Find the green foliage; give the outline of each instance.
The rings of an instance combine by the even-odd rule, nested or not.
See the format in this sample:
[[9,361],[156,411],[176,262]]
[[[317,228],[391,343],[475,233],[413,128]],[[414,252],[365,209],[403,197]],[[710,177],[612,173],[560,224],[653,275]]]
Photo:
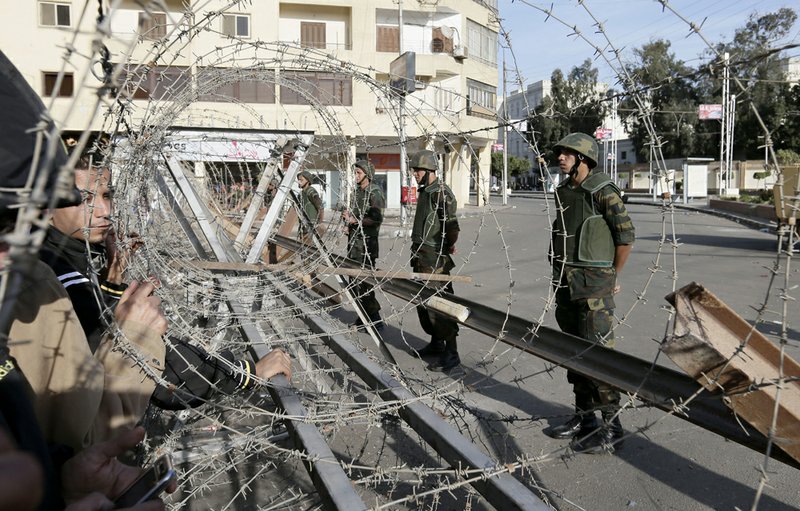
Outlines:
[[[531,167],[531,162],[525,158],[520,158],[513,156],[509,156],[508,161],[508,172],[509,176],[517,176],[526,173]],[[493,176],[501,177],[503,169],[503,152],[495,152],[491,154],[491,164],[490,171]]]
[[693,70],[675,56],[670,50],[671,42],[663,40],[654,40],[635,50],[635,61],[630,70],[634,80],[625,84],[624,88],[630,98],[622,102],[622,109],[638,110],[642,105],[632,99],[634,91],[647,90],[645,101],[654,112],[651,120],[655,131],[660,140],[653,141],[642,116],[625,116],[624,121],[630,133],[640,159],[646,160],[650,159],[650,145],[655,142],[660,147],[664,158],[679,157],[694,153],[697,148],[697,128],[694,124],[697,118],[693,113],[697,109],[698,99],[694,82],[691,78],[683,78],[692,74]]
[[[790,149],[780,149],[776,151],[776,157],[780,165],[800,165],[800,154]],[[800,87],[796,88],[800,89]]]
[[551,95],[545,98],[540,106],[536,108],[529,121],[537,146],[543,153],[549,151],[560,140],[569,133],[580,132],[593,135],[595,129],[602,124],[608,109],[607,105],[597,91],[598,70],[592,66],[592,60],[586,59],[581,66],[574,67],[566,78],[560,69],[556,69],[551,76]]
[[[625,97],[621,102],[622,111],[641,112],[643,108],[653,109],[651,120],[657,138],[653,141],[642,116],[623,117],[639,157],[644,160],[649,160],[651,143],[659,146],[664,158],[695,156],[719,157],[720,125],[719,121],[699,121],[696,112],[699,104],[721,104],[723,66],[718,56],[728,51],[731,75],[739,79],[744,86],[742,91],[732,79],[730,89],[737,102],[734,147],[734,159],[763,159],[764,130],[754,110],[770,132],[776,150],[794,150],[800,146],[800,88],[781,83],[784,78],[781,62],[787,55],[776,49],[791,38],[798,16],[793,8],[780,8],[776,12],[760,15],[753,12],[744,25],[735,31],[732,40],[716,43],[714,52],[707,53],[712,62],[695,69],[678,60],[670,50],[670,42],[663,40],[653,40],[634,51],[634,62],[628,69],[633,80],[623,84]],[[641,101],[634,101],[636,91]]]

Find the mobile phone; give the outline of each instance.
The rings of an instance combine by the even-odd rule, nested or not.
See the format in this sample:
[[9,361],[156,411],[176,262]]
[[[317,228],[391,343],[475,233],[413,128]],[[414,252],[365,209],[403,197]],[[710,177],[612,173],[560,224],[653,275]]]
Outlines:
[[161,492],[163,492],[169,483],[176,475],[171,459],[169,455],[164,455],[156,460],[154,464],[149,467],[125,490],[114,500],[115,509],[121,509],[131,507],[150,500],[156,499]]

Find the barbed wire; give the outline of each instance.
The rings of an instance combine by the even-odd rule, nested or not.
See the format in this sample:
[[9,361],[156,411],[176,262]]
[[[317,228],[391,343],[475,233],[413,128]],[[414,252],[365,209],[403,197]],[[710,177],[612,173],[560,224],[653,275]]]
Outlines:
[[[166,411],[151,406],[145,422],[150,436],[141,460],[171,452],[180,464],[181,490],[169,501],[173,508],[301,509],[323,506],[304,466],[321,461],[296,446],[284,431],[287,420],[315,425],[338,455],[332,463],[345,471],[365,503],[375,509],[485,509],[491,505],[472,486],[500,474],[514,474],[550,507],[597,508],[599,503],[571,497],[570,492],[547,487],[541,475],[576,458],[569,446],[515,445],[507,439],[544,421],[572,414],[541,412],[490,410],[476,403],[502,385],[519,388],[563,370],[561,364],[530,364],[528,355],[504,343],[511,318],[521,310],[534,323],[525,341],[534,345],[556,304],[549,269],[528,276],[517,273],[524,247],[513,246],[518,237],[505,217],[509,209],[492,205],[487,187],[478,185],[478,207],[461,209],[462,232],[455,275],[468,275],[484,268],[486,257],[498,266],[505,282],[485,284],[502,290],[490,298],[503,316],[502,326],[473,358],[475,369],[446,380],[383,360],[346,323],[353,310],[345,292],[359,298],[358,279],[346,281],[333,297],[312,292],[321,283],[332,283],[328,259],[318,250],[290,255],[267,281],[254,272],[223,273],[201,267],[196,248],[177,220],[180,213],[195,230],[204,220],[233,239],[237,234],[264,168],[243,155],[207,165],[194,184],[215,218],[201,219],[185,196],[168,197],[156,182],[170,175],[163,153],[177,127],[202,127],[293,136],[314,132],[305,165],[323,176],[350,168],[352,146],[367,154],[384,152],[396,143],[375,137],[377,123],[391,127],[396,139],[407,129],[407,145],[421,149],[432,145],[456,156],[451,162],[481,184],[485,179],[471,165],[483,156],[472,144],[484,146],[498,128],[521,133],[510,118],[467,129],[461,120],[471,99],[446,84],[428,83],[425,92],[407,97],[403,118],[385,72],[340,58],[337,53],[286,42],[236,38],[218,30],[220,19],[248,2],[202,2],[180,18],[163,2],[142,2],[145,15],[167,14],[165,32],[117,35],[110,27],[124,5],[116,0],[95,20],[86,1],[65,47],[61,76],[69,70],[83,70],[75,90],[94,90],[92,109],[72,158],[91,142],[89,134],[99,132],[112,143],[103,155],[114,173],[117,207],[113,220],[119,232],[138,233],[143,244],[128,268],[130,278],[158,277],[162,284],[158,292],[170,324],[167,342],[179,339],[202,348],[233,372],[238,370],[221,352],[245,355],[250,343],[236,325],[254,326],[268,347],[291,351],[296,364],[292,384],[308,413],[304,416],[287,415],[272,401],[267,380],[255,392],[215,396],[183,411]],[[590,2],[547,7],[523,0],[519,2],[559,24],[614,70],[648,132],[655,154],[655,174],[668,179],[661,149],[664,134],[655,127],[646,95],[664,84],[636,88],[628,67]],[[614,332],[619,335],[637,314],[652,314],[647,302],[665,280],[671,293],[678,289],[685,256],[675,202],[666,197],[660,204],[656,249],[648,266],[637,268],[636,287],[628,291],[627,308],[617,314]],[[464,437],[497,455],[499,465],[477,469],[448,465],[428,443],[400,420],[406,407],[422,402],[455,425]],[[387,276],[374,278],[396,349],[409,349],[419,342],[413,311],[423,292],[403,301],[390,293],[392,274],[405,273],[412,243],[400,232],[382,238],[381,268]],[[797,341],[791,338],[794,280],[791,268],[793,233],[786,244],[781,238],[752,325],[751,335],[773,315],[780,317],[780,360]],[[346,337],[414,396],[403,400],[388,399],[361,379],[326,342],[332,334]],[[619,415],[637,416],[639,425],[624,437],[660,435],[657,426],[686,412],[704,392],[703,388],[669,412],[652,417],[653,408],[636,392],[629,392]],[[325,221],[321,242],[330,253],[346,254],[345,224],[334,212],[355,189],[350,177],[341,177],[342,186],[326,183],[333,218]],[[159,385],[169,385],[116,326],[115,346],[127,354]],[[42,242],[28,228],[47,225],[39,207],[34,215],[21,216],[19,232],[28,258]],[[375,120],[360,118],[339,90],[349,80],[351,105],[358,91],[375,101]],[[230,90],[247,83],[271,99],[272,117]],[[651,326],[656,344],[671,337],[675,309],[664,306]],[[764,453],[751,509],[757,509],[770,480],[769,452]],[[581,8],[593,20],[590,33],[555,12]],[[658,0],[666,15],[676,16],[713,50],[698,24],[685,19],[665,0]],[[546,185],[541,214],[549,227],[560,214]],[[795,380],[781,371],[777,380],[757,383],[775,389],[777,407],[783,386]],[[522,88],[511,36],[498,18],[501,34]],[[334,331],[316,333],[303,319],[324,316]],[[296,97],[305,112],[298,116],[291,105],[277,102],[275,91]],[[334,93],[301,73],[330,74]],[[537,161],[540,182],[556,185],[544,161]],[[287,303],[283,289],[304,290],[302,303]],[[240,313],[224,305],[233,298],[244,304],[261,303]],[[296,207],[289,200],[279,219],[287,226]],[[78,107],[72,104],[57,121],[68,126]],[[103,68],[101,86],[91,70],[98,64]],[[773,443],[778,412],[775,408],[769,439]],[[536,155],[543,153],[535,136],[529,146]],[[203,46],[198,43],[213,35],[216,44]],[[547,250],[536,245],[536,258],[544,258]],[[437,96],[450,98],[449,107],[442,107]],[[780,311],[767,305],[778,296]],[[292,148],[273,159],[289,159]],[[184,174],[192,176],[194,169],[183,163]],[[203,249],[213,252],[209,242],[200,240]],[[747,347],[748,338],[728,363]],[[536,283],[521,291],[521,281]],[[660,350],[651,363],[659,365]]]

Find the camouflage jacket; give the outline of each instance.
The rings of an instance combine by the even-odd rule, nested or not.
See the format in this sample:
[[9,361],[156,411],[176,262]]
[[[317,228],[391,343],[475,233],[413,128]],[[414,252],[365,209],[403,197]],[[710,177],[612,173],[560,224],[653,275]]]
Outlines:
[[385,207],[385,198],[380,188],[377,184],[371,183],[365,188],[357,187],[353,195],[351,203],[350,212],[356,218],[357,223],[349,225],[349,232],[354,235],[361,235],[369,237],[377,237],[383,220],[383,211]]
[[300,197],[301,201],[301,206],[312,225],[316,225],[318,222],[320,211],[322,208],[322,202],[318,192],[313,186],[309,185],[301,191]]
[[412,232],[412,258],[416,258],[421,266],[437,268],[441,266],[453,266],[449,256],[450,250],[455,243],[460,229],[456,215],[457,207],[457,201],[449,187],[437,179],[432,183],[422,188],[417,203]]

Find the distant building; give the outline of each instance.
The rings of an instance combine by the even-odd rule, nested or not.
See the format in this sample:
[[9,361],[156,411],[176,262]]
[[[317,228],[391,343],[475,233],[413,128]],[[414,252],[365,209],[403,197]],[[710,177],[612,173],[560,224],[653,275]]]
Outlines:
[[[498,111],[501,118],[506,115],[510,121],[527,119],[530,112],[540,106],[545,98],[551,95],[552,84],[550,80],[541,80],[530,84],[523,90],[508,94],[507,99],[507,114],[502,104]],[[599,140],[600,150],[607,156],[598,164],[601,168],[615,156],[608,153],[612,139],[617,142],[616,158],[618,164],[632,164],[637,163],[634,146],[623,126],[619,116],[616,125],[612,126],[612,120],[608,118],[603,127],[611,129],[611,137],[606,141],[608,145]],[[507,145],[508,155],[535,161],[536,156],[529,143],[520,131],[521,124],[509,131]],[[538,169],[533,169],[528,175],[521,178],[523,184],[528,185],[539,186]],[[597,83],[597,95],[603,95],[608,89],[608,85],[604,83]],[[502,132],[499,132],[498,144],[502,144]],[[545,151],[550,148],[539,147],[539,151]]]
[[782,64],[782,69],[785,74],[786,80],[790,82],[794,86],[800,84],[800,57],[796,56],[791,56],[784,60]]

